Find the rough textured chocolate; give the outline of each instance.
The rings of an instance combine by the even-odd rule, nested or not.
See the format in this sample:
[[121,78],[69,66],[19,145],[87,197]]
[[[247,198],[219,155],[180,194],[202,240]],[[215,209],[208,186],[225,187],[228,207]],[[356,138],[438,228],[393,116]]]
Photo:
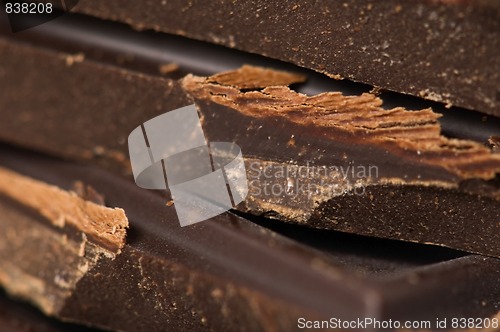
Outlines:
[[[91,161],[128,174],[129,166],[125,141],[131,130],[145,121],[168,110],[191,103],[194,97],[197,101],[208,141],[233,141],[241,146],[247,165],[247,176],[252,190],[245,203],[238,208],[243,211],[292,222],[374,236],[433,243],[478,253],[498,256],[499,185],[498,176],[500,156],[487,147],[472,141],[449,139],[441,135],[437,115],[430,110],[408,111],[401,108],[381,110],[381,100],[370,94],[348,97],[332,92],[307,97],[278,84],[289,84],[304,79],[299,75],[249,67],[236,72],[216,75],[206,78],[189,76],[179,81],[139,74],[86,60],[68,65],[66,55],[4,40],[0,45],[7,66],[3,66],[3,79],[11,84],[1,97],[4,122],[0,123],[0,137],[5,141],[72,159]],[[292,173],[314,168],[318,174],[312,178],[276,172],[284,168]],[[114,89],[101,89],[94,84],[95,79]],[[263,192],[266,187],[280,189],[277,194]],[[243,91],[237,85],[245,83]]]
[[126,230],[128,226],[128,221],[122,209],[109,209],[78,197],[75,193],[63,191],[59,189],[22,176],[11,171],[0,167],[0,194],[25,205],[30,208],[37,211],[54,226],[64,228],[67,224],[86,234],[91,241],[99,244],[110,251],[111,256],[115,254],[124,246]]
[[[287,221],[360,234],[444,245],[462,250],[500,256],[498,241],[500,213],[500,155],[481,144],[472,141],[448,139],[441,135],[437,115],[430,110],[410,111],[400,108],[385,110],[381,108],[381,100],[370,94],[346,97],[338,93],[326,93],[310,97],[299,94],[285,87],[272,86],[244,92],[226,76],[224,82],[219,82],[216,76],[202,78],[189,76],[182,80],[183,87],[193,95],[199,107],[208,141],[230,140],[240,145],[245,156],[251,190],[247,200],[238,207],[243,211]],[[231,73],[236,76],[244,75],[246,70]],[[266,70],[254,69],[264,77]]]
[[[0,245],[0,283],[9,294],[29,300],[48,315],[58,316],[66,301],[71,295],[80,279],[102,260],[113,260],[125,244],[125,229],[128,225],[128,220],[121,209],[111,209],[83,200],[72,193],[23,176],[7,169],[0,168],[0,187],[3,235]],[[21,212],[18,207],[23,207],[26,212]],[[44,256],[32,259],[37,257],[38,251]]]
[[[440,134],[440,126],[437,120],[440,116],[429,109],[417,111],[409,111],[400,107],[388,110],[381,108],[382,100],[374,95],[366,93],[360,96],[345,96],[337,92],[328,92],[313,96],[299,94],[285,86],[297,82],[295,75],[289,75],[288,81],[263,81],[260,77],[273,77],[274,71],[250,67],[244,67],[238,70],[205,78],[189,76],[182,80],[182,85],[200,104],[199,108],[209,133],[216,132],[215,125],[232,131],[233,136],[226,139],[239,138],[238,143],[244,144],[245,139],[253,144],[252,140],[267,140],[268,149],[260,146],[246,152],[251,155],[266,154],[265,150],[270,150],[280,145],[282,138],[273,136],[290,135],[287,145],[281,145],[281,151],[274,158],[285,160],[292,158],[297,161],[315,155],[328,165],[329,154],[341,154],[345,152],[334,148],[319,150],[317,145],[313,145],[308,152],[301,140],[305,140],[311,130],[321,141],[354,146],[345,148],[358,150],[357,154],[362,154],[363,147],[370,146],[382,150],[388,160],[392,154],[412,165],[412,170],[405,170],[404,180],[429,180],[440,181],[476,178],[488,180],[493,178],[500,169],[500,156],[481,144],[472,141],[448,139]],[[380,169],[384,177],[399,177],[398,171],[394,167],[390,169]],[[442,169],[443,175],[439,175],[437,169],[430,177],[419,166]],[[238,111],[235,116],[221,110],[213,110],[216,108],[226,108]],[[282,123],[283,129],[277,132],[269,123]],[[347,154],[343,156],[346,161],[360,160]],[[380,160],[375,152],[366,159]],[[242,91],[251,88],[258,91]],[[211,104],[203,106],[203,102]],[[266,136],[263,131],[272,136]]]
[[227,0],[211,1],[165,1],[156,0],[137,2],[86,0],[81,0],[73,11],[106,19],[127,23],[140,30],[149,29],[190,37],[282,60],[319,71],[336,78],[344,78],[453,105],[481,111],[499,116],[500,86],[500,64],[498,54],[500,47],[500,6],[496,0],[469,1],[465,0],[453,1],[428,0],[408,1],[390,0],[386,1],[355,0],[326,2],[306,1],[283,4],[279,1],[236,2]]
[[[123,331],[151,330],[240,330],[242,325],[252,330],[295,331],[299,317],[314,319],[372,317],[378,319],[429,319],[439,313],[439,317],[454,317],[460,314],[487,318],[497,313],[499,295],[498,282],[500,267],[498,259],[449,252],[445,249],[364,238],[342,239],[342,235],[322,232],[309,240],[329,240],[329,246],[334,248],[337,241],[343,243],[329,255],[290,240],[229,213],[187,228],[179,228],[172,208],[165,205],[162,197],[136,187],[133,183],[96,168],[68,163],[26,152],[3,148],[0,152],[1,165],[29,177],[68,189],[77,181],[81,181],[106,197],[106,204],[123,207],[131,223],[126,245],[114,260],[101,260],[82,277],[63,303],[56,316],[62,319]],[[22,246],[27,252],[23,257],[26,262],[1,270],[8,271],[43,264],[45,253],[39,245],[63,238],[65,233],[49,227],[41,214],[15,201],[1,197],[2,211],[1,226],[20,227],[19,240],[24,239],[32,233],[31,229],[45,229],[45,236],[39,238],[40,242]],[[372,255],[385,246],[389,252],[410,253],[408,263],[396,257],[389,264]],[[14,248],[1,246],[0,262],[5,262]],[[366,255],[365,260],[357,261],[347,249],[359,240],[354,256]],[[8,236],[13,232],[1,232],[2,243],[11,244],[19,243]],[[53,273],[53,265],[39,268],[39,273]],[[370,279],[362,277],[365,265],[371,266],[366,271]],[[69,266],[69,262],[62,260],[60,266]]]

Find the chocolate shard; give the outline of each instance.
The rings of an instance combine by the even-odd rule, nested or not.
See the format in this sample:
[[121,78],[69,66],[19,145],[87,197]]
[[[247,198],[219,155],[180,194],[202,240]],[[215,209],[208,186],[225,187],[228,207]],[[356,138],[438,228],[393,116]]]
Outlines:
[[37,211],[53,225],[60,228],[64,228],[66,224],[84,233],[92,243],[96,243],[105,248],[111,256],[117,254],[124,245],[128,221],[122,209],[110,209],[78,197],[75,192],[67,192],[60,189],[23,176],[4,168],[0,168],[0,194],[5,196]]
[[307,78],[303,75],[281,71],[268,69],[269,68],[256,67],[248,65],[245,65],[236,70],[216,74],[207,78],[207,83],[213,83],[221,85],[235,87],[242,90],[261,89],[270,86],[287,86],[296,83],[303,83]]
[[[260,76],[272,76],[275,71],[246,66],[242,69],[212,76],[207,78],[188,75],[182,82],[183,87],[199,102],[213,102],[207,108],[210,113],[203,117],[207,122],[215,116],[222,117],[209,108],[221,106],[236,110],[249,124],[259,121],[287,122],[292,127],[303,127],[302,136],[309,128],[324,140],[348,141],[353,145],[374,145],[409,161],[416,170],[421,165],[444,169],[442,175],[427,176],[422,173],[419,179],[426,180],[467,179],[471,178],[492,179],[500,169],[500,157],[481,144],[472,141],[449,139],[441,135],[440,126],[437,120],[440,116],[429,109],[418,111],[409,111],[400,107],[388,110],[381,108],[382,100],[373,94],[365,93],[360,96],[345,96],[337,92],[328,92],[313,96],[308,96],[298,93],[279,83],[261,82]],[[292,134],[286,146],[293,150],[297,150],[301,136]],[[250,86],[262,89],[261,91],[242,91]],[[249,139],[255,128],[247,128]],[[409,175],[404,178],[417,180],[416,175]],[[245,82],[238,86],[237,81]]]
[[[283,85],[303,81],[303,76],[266,69],[250,67],[209,77],[188,76],[180,81],[140,74],[85,59],[67,67],[64,54],[0,38],[3,61],[3,79],[11,85],[2,92],[0,100],[3,120],[0,124],[0,138],[11,143],[66,158],[95,163],[131,176],[126,140],[129,133],[144,122],[166,111],[197,102],[206,136],[209,141],[233,141],[241,147],[245,159],[250,192],[245,203],[237,207],[242,211],[311,226],[387,238],[438,244],[472,252],[498,256],[499,183],[498,174],[500,156],[487,147],[474,141],[451,139],[441,136],[438,115],[429,110],[409,111],[399,107],[388,110],[381,109],[382,100],[370,94],[345,96],[337,92],[329,92],[311,96],[302,95]],[[96,79],[116,89],[100,89],[93,83]]]
[[195,1],[188,6],[181,0],[164,2],[159,0],[140,4],[132,1],[112,0],[104,2],[97,0],[81,0],[73,11],[84,14],[128,24],[139,30],[149,29],[184,36],[270,57],[292,63],[321,72],[338,79],[344,78],[407,94],[500,116],[498,104],[500,100],[500,61],[497,55],[500,48],[500,4],[495,0],[467,1],[432,1],[428,0],[408,1],[391,0],[382,2],[359,0],[349,0],[341,2],[305,2],[284,4],[280,1],[255,1],[250,3],[221,0],[209,2]]
[[2,233],[0,244],[0,283],[9,294],[28,300],[46,314],[52,316],[58,316],[67,301],[71,296],[80,280],[95,266],[105,261],[115,259],[125,244],[125,238],[128,221],[122,209],[112,209],[86,201],[72,193],[22,175],[2,167],[0,171],[0,202]]

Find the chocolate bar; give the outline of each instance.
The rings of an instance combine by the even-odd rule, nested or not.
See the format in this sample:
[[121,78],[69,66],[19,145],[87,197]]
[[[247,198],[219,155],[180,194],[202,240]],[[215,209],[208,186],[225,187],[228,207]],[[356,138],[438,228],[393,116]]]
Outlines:
[[499,39],[500,5],[496,0],[469,1],[463,0],[454,1],[434,0],[402,1],[393,0],[380,2],[364,0],[353,0],[337,2],[316,2],[310,1],[284,4],[279,1],[235,2],[227,0],[207,2],[197,1],[187,4],[183,0],[166,2],[158,0],[140,4],[133,1],[118,1],[80,0],[72,11],[88,15],[129,24],[139,30],[149,29],[206,41],[292,63],[324,73],[336,79],[347,79],[456,106],[472,109],[499,116],[498,106],[500,95],[498,88],[500,81]]
[[[230,212],[187,228],[179,228],[173,207],[164,205],[168,192],[158,195],[137,187],[128,180],[94,167],[75,164],[3,146],[0,150],[1,170],[9,172],[10,181],[23,181],[25,192],[30,192],[33,186],[39,190],[55,191],[73,200],[84,201],[73,192],[78,181],[101,195],[108,206],[122,208],[130,223],[124,247],[112,255],[88,229],[77,228],[81,223],[55,227],[52,218],[42,209],[35,209],[3,186],[0,198],[2,209],[1,224],[9,231],[0,233],[1,241],[0,251],[2,274],[15,273],[28,283],[2,280],[2,286],[10,293],[37,304],[43,311],[60,319],[108,329],[128,331],[147,330],[235,330],[242,326],[255,330],[297,331],[300,317],[307,321],[336,319],[353,321],[359,317],[369,317],[379,320],[433,319],[437,312],[443,318],[464,314],[480,317],[490,317],[497,313],[499,295],[498,282],[500,267],[498,259],[470,255],[442,248],[352,236],[346,238],[343,234],[311,229],[288,229],[285,233],[297,240],[290,240]],[[94,257],[92,248],[102,248],[96,264],[77,264]],[[62,200],[45,207],[52,211],[68,208]],[[112,213],[116,210],[85,201],[88,206]],[[16,249],[24,250],[23,261],[16,260]],[[60,291],[57,305],[49,305]],[[78,281],[73,283],[73,273],[81,274]],[[266,221],[271,228],[285,226]],[[315,243],[316,250],[304,244]],[[403,261],[399,255],[413,258]],[[49,252],[63,259],[57,261]],[[86,237],[85,248],[80,245]],[[46,293],[34,292],[38,288]]]
[[[188,76],[180,81],[123,70],[91,60],[67,63],[67,55],[4,39],[0,45],[4,62],[4,79],[11,84],[1,97],[3,113],[0,136],[5,141],[66,158],[95,163],[130,176],[130,165],[126,143],[127,134],[144,122],[166,111],[195,102],[198,106],[205,135],[209,141],[229,141],[237,143],[242,149],[251,191],[247,199],[238,209],[252,214],[315,227],[395,239],[439,244],[462,250],[500,257],[498,244],[499,192],[498,176],[500,155],[481,143],[468,140],[449,139],[440,134],[439,115],[428,109],[413,112],[402,108],[381,109],[382,100],[371,94],[349,97],[333,91],[309,97],[290,90],[286,85],[303,81],[304,75],[251,67],[208,77]],[[104,89],[95,85],[95,79],[114,89]]]

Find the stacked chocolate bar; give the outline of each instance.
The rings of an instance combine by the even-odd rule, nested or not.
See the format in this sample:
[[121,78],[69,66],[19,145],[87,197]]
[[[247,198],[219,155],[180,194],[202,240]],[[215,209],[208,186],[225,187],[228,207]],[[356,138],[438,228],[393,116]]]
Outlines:
[[[496,328],[500,309],[500,129],[499,94],[500,8],[496,1],[420,1],[265,2],[102,1],[80,0],[78,4],[54,3],[57,18],[41,24],[31,14],[0,17],[0,284],[2,288],[0,320],[9,330],[44,329],[52,331],[87,328],[60,321],[101,329],[122,331],[203,330],[287,331],[315,327],[369,329]],[[191,182],[193,174],[209,181],[218,173],[224,193],[231,195],[226,209],[217,182]],[[229,142],[238,152],[216,157],[216,142]],[[31,303],[44,314],[10,302],[11,298]],[[179,222],[195,223],[206,212],[206,220],[181,228]],[[187,109],[195,110],[195,124],[188,121]],[[212,166],[208,175],[200,162],[203,158]],[[31,28],[12,33],[13,24]],[[22,317],[33,317],[33,323],[21,325]]]

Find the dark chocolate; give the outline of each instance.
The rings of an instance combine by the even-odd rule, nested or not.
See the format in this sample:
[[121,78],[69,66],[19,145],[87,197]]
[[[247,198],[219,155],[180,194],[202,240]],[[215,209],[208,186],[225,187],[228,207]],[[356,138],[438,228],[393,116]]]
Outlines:
[[[386,272],[373,275],[368,279],[352,272],[362,270],[361,265],[351,272],[343,266],[343,261],[354,262],[345,252],[349,245],[341,244],[336,254],[323,253],[269,231],[231,213],[185,228],[178,227],[174,209],[164,205],[164,198],[139,188],[129,181],[93,167],[78,165],[12,149],[1,148],[0,154],[1,165],[29,177],[68,189],[77,181],[90,185],[107,198],[108,205],[122,207],[130,220],[130,229],[125,247],[114,259],[102,259],[88,269],[75,286],[68,288],[68,296],[52,315],[62,319],[115,330],[131,331],[144,330],[241,330],[241,326],[253,330],[296,331],[299,316],[311,320],[326,320],[332,317],[344,320],[371,317],[381,320],[432,319],[466,314],[475,317],[488,317],[496,314],[499,296],[498,281],[500,267],[498,259],[444,252],[442,248],[423,247],[418,249],[416,244],[381,243],[368,238],[348,239],[351,247],[358,242],[358,255],[362,252],[369,253],[363,265],[369,265],[375,250],[369,248],[400,248],[401,252],[409,251],[414,260],[420,254],[425,265],[401,263],[397,258]],[[52,239],[81,239],[79,232],[51,228],[40,213],[14,200],[1,196],[3,226],[46,230],[48,237],[39,237],[39,244],[50,245]],[[47,272],[53,271],[49,264],[70,268],[66,261],[44,262],[45,252],[36,248],[34,244],[25,248],[24,265],[16,265],[15,269],[33,274],[36,266],[44,267],[38,277],[53,286],[58,283]],[[2,264],[9,261],[13,243],[7,232],[2,232],[0,255]],[[426,265],[440,255],[445,261]],[[24,240],[29,233],[19,232],[19,240]],[[374,265],[380,270],[385,265],[375,261]],[[334,237],[328,241],[330,247],[335,246]],[[323,231],[321,237],[334,236]],[[342,235],[338,234],[336,239],[342,244]],[[2,284],[9,292],[11,284]],[[27,222],[25,226],[15,223],[19,221]]]
[[324,73],[338,79],[344,78],[373,85],[382,88],[500,116],[499,110],[500,92],[500,60],[498,56],[500,48],[500,4],[495,0],[469,1],[465,0],[451,1],[430,0],[404,1],[395,0],[383,1],[356,0],[325,2],[303,1],[284,4],[279,1],[234,2],[229,0],[185,2],[181,0],[164,2],[159,0],[142,3],[117,1],[81,0],[73,11],[109,20],[124,22],[140,30],[151,29],[201,40],[289,62]]
[[[236,83],[229,80],[228,75],[246,76],[245,87],[254,76],[245,74],[249,69],[266,76],[265,70],[244,68],[219,78],[219,75],[203,78],[189,76],[183,80],[183,87],[193,95],[199,107],[203,124],[208,141],[230,140],[238,144],[244,153],[250,187],[249,197],[237,208],[243,211],[286,221],[359,234],[443,245],[458,249],[499,257],[500,211],[500,155],[481,144],[464,140],[450,140],[441,135],[437,115],[430,110],[410,111],[400,108],[385,111],[381,107],[381,100],[370,94],[346,97],[338,93],[327,93],[310,97],[299,94],[285,87],[267,87],[260,85],[261,90],[243,92]],[[253,81],[258,86],[259,77]]]
[[[52,48],[71,55],[70,59],[87,59],[151,75],[172,78],[180,78],[189,73],[205,76],[212,75],[218,72],[232,70],[247,64],[299,73],[307,77],[307,81],[293,85],[297,92],[313,95],[328,91],[339,91],[346,95],[359,95],[365,92],[374,91],[385,101],[382,107],[389,109],[395,107],[404,107],[408,109],[423,109],[431,107],[434,111],[442,115],[439,119],[443,132],[450,137],[476,140],[485,144],[489,137],[500,133],[500,118],[462,108],[448,107],[444,104],[402,94],[374,88],[368,85],[345,80],[336,80],[312,70],[252,53],[248,53],[208,43],[174,35],[155,33],[151,31],[137,31],[124,24],[101,20],[87,16],[66,13],[63,17],[20,33],[11,33],[7,23],[0,14],[0,33],[10,38],[46,48]],[[177,70],[165,74],[161,69],[166,67]]]
[[[251,191],[245,203],[238,207],[241,211],[312,226],[404,240],[434,243],[472,252],[498,256],[499,185],[496,176],[499,170],[500,156],[485,146],[472,141],[449,139],[440,134],[439,115],[427,110],[410,112],[402,108],[382,110],[381,100],[370,94],[346,97],[339,93],[331,92],[309,97],[275,84],[288,84],[303,80],[303,76],[247,66],[235,72],[216,75],[207,78],[190,76],[180,81],[141,74],[86,60],[67,63],[68,55],[5,40],[0,43],[2,55],[9,65],[3,68],[3,78],[11,87],[3,90],[1,99],[4,121],[0,123],[0,139],[65,158],[95,163],[129,176],[130,169],[125,138],[135,127],[155,116],[197,100],[205,133],[209,141],[232,141],[241,146],[247,167],[248,183],[260,192]],[[338,177],[322,174],[311,179],[278,177],[260,178],[265,174],[254,169],[254,165],[273,170],[314,168],[318,170],[335,168]],[[264,186],[282,189],[277,195],[261,193]],[[306,180],[307,191],[297,192],[301,181]],[[354,167],[365,170],[365,175],[352,174]],[[387,197],[395,197],[391,209],[386,204]],[[285,191],[290,189],[298,195],[288,195]],[[455,225],[454,230],[450,230],[442,225]]]
[[[305,97],[286,86],[302,81],[311,73],[301,70],[296,74],[249,66],[216,75],[201,61],[195,74],[178,81],[171,79],[191,71],[167,58],[173,53],[152,52],[143,39],[154,34],[137,33],[132,41],[125,35],[114,41],[100,23],[73,30],[51,28],[18,39],[1,31],[0,53],[0,140],[84,164],[76,164],[0,145],[0,285],[13,297],[24,299],[54,318],[112,330],[254,330],[297,331],[300,316],[309,320],[374,318],[380,320],[430,320],[457,317],[491,317],[499,311],[500,260],[439,247],[339,233],[331,230],[433,244],[500,257],[499,232],[500,191],[498,141],[492,116],[485,131],[458,120],[451,132],[475,141],[449,139],[441,134],[439,115],[428,109],[411,112],[403,108],[382,110],[382,100],[361,90],[348,98],[337,91]],[[380,86],[495,114],[498,75],[494,56],[498,6],[492,2],[440,1],[384,4],[351,0],[341,4],[294,4],[285,18],[274,3],[230,4],[238,11],[227,18],[229,2],[193,4],[170,21],[162,21],[155,29],[181,28],[187,23],[188,31],[172,31],[194,37],[291,61],[339,78],[338,74]],[[196,101],[208,140],[236,141],[242,148],[252,189],[256,189],[239,208],[190,227],[179,228],[171,193],[141,190],[131,182],[126,137],[132,129],[158,114]],[[111,17],[116,2],[100,3],[84,0],[81,11],[139,26],[146,11],[149,25],[166,13],[149,9],[160,2],[143,4],[144,11],[119,10]],[[444,61],[441,53],[462,47],[467,34],[491,41],[474,55],[483,62],[472,62],[469,49]],[[304,32],[264,28],[273,12],[281,25],[292,19],[291,29],[312,18],[318,25],[307,24],[299,47],[292,38]],[[387,30],[415,13],[421,19],[409,21],[410,33],[429,32],[404,41],[404,29],[387,35]],[[14,329],[19,321],[4,312],[0,293],[0,328]],[[343,172],[354,166],[376,167],[377,175]],[[27,328],[57,330],[60,326],[36,321]],[[286,193],[263,195],[265,185],[285,188]],[[303,179],[293,171],[305,169],[321,172]],[[397,61],[398,43],[412,52]],[[311,187],[291,197],[299,180]],[[322,192],[324,180],[342,192]],[[64,53],[47,49],[55,39],[66,39],[55,47]],[[321,171],[324,167],[335,167],[336,178]],[[206,27],[205,23],[221,19],[223,25]],[[267,176],[266,169],[291,171]],[[252,36],[244,27],[247,21],[255,28]],[[311,35],[320,42],[312,53]],[[195,17],[197,26],[179,20]],[[354,17],[370,19],[351,26]],[[379,59],[378,64],[365,66],[366,61]],[[288,239],[268,229],[275,230],[296,240]],[[228,29],[237,29],[222,41]],[[269,42],[261,47],[259,35]],[[364,52],[355,49],[366,41]],[[449,34],[459,23],[462,30]],[[475,95],[467,81],[474,81]],[[179,7],[178,2],[161,5]]]

